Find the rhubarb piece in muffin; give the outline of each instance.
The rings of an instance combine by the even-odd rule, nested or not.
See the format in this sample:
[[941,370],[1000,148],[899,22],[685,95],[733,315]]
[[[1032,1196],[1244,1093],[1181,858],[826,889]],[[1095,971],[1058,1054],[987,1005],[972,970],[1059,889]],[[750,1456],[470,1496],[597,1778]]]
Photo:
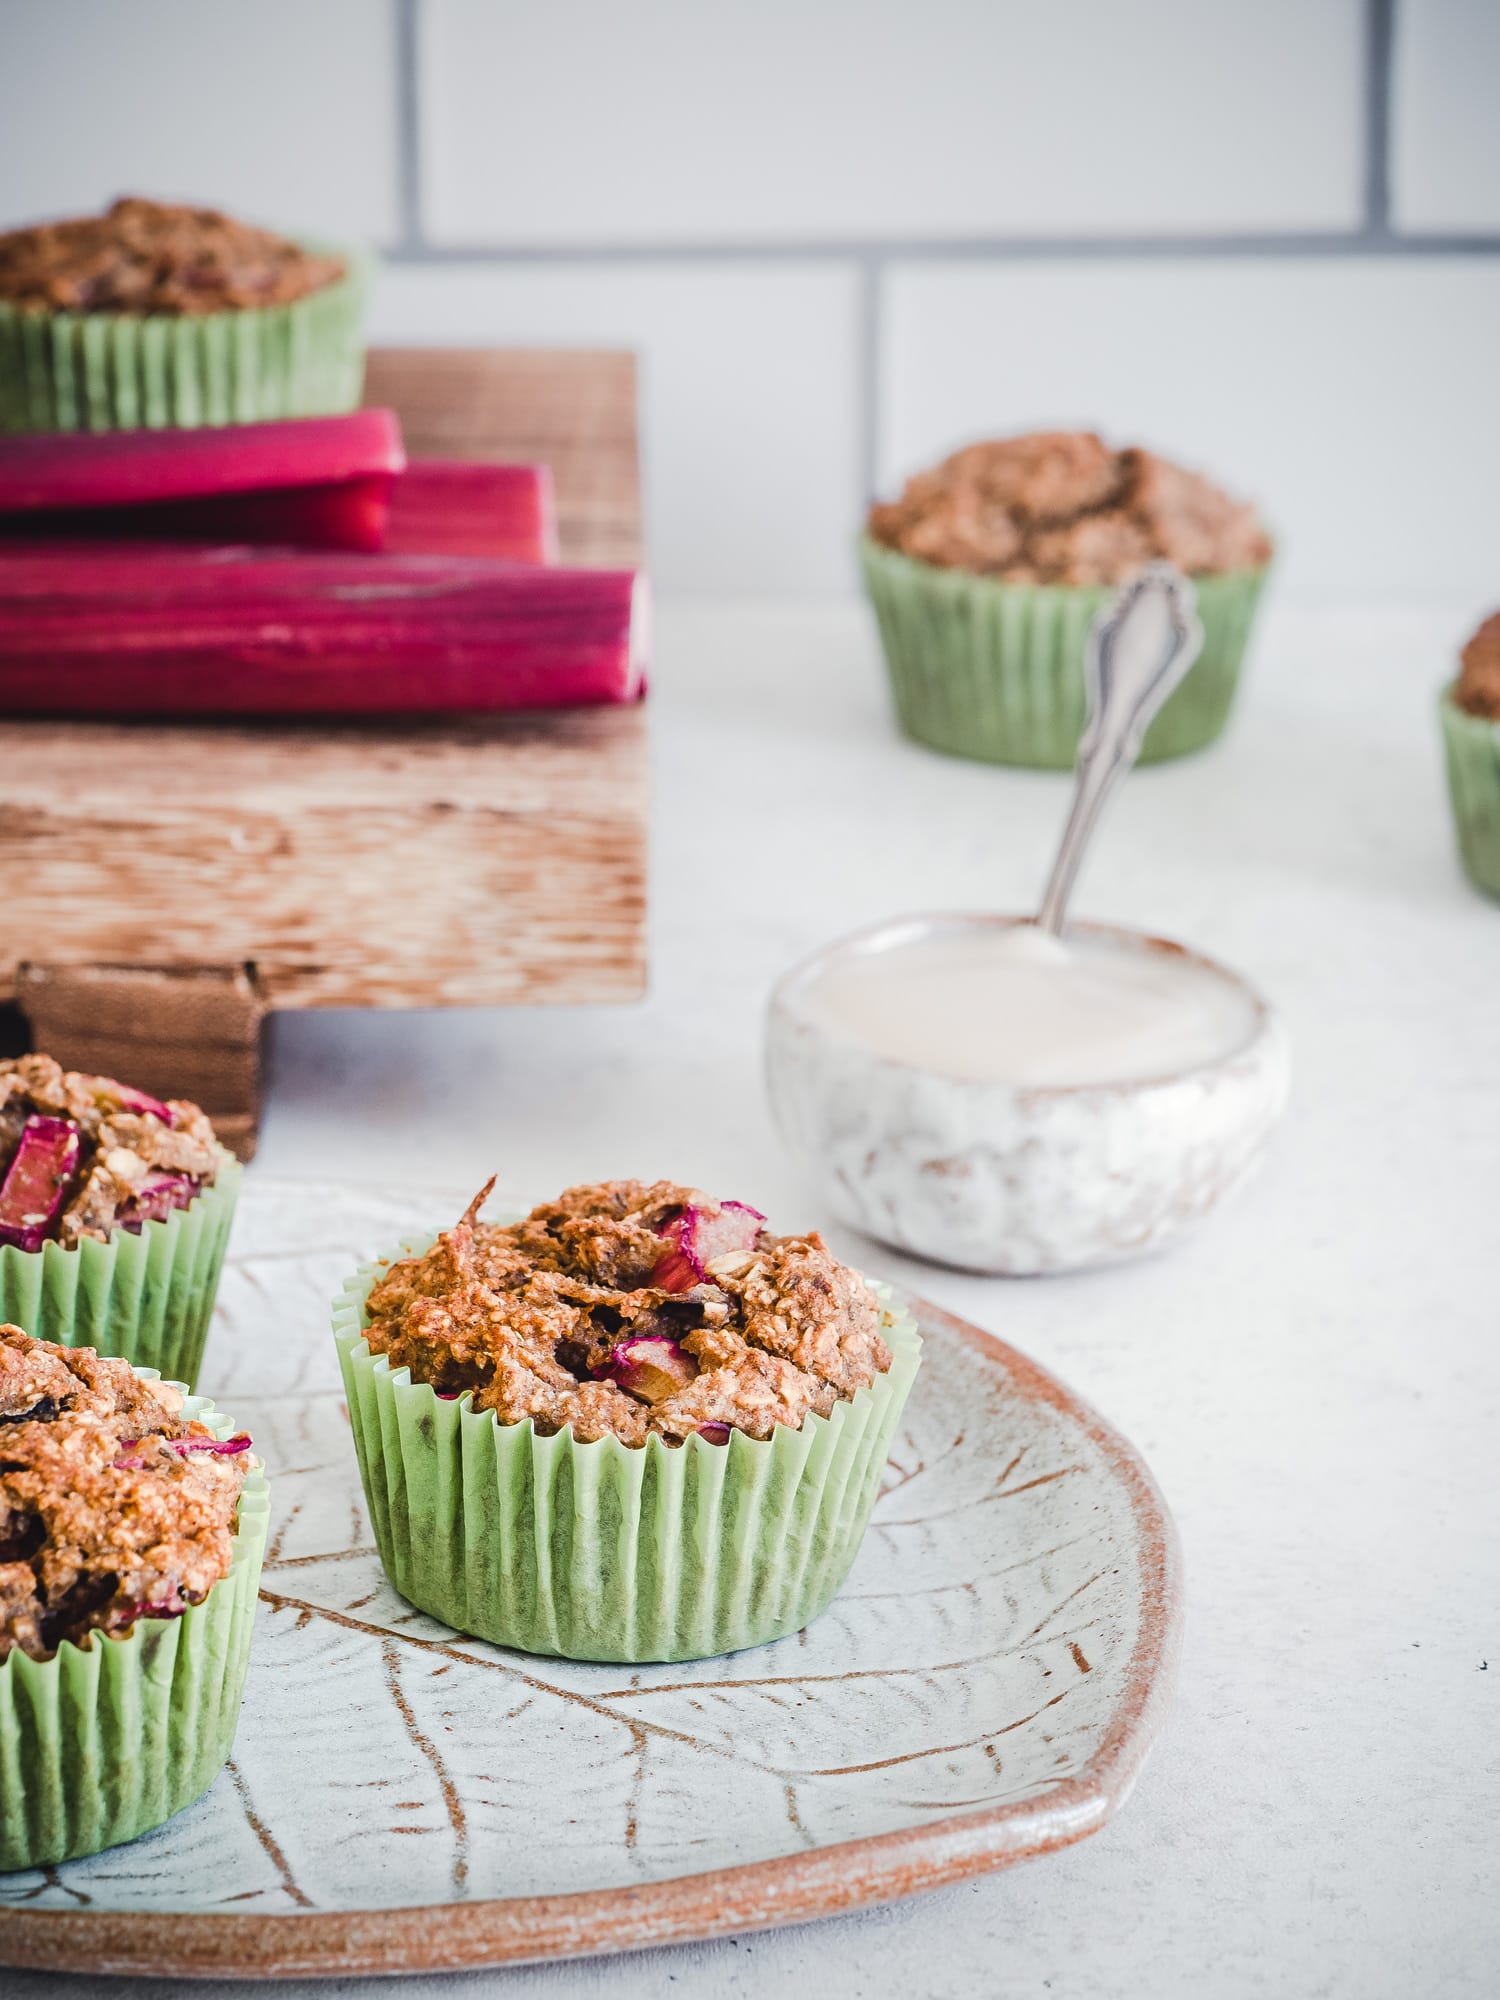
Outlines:
[[9,1325],[0,1327],[0,1664],[16,1648],[37,1660],[48,1660],[64,1642],[88,1646],[91,1634],[122,1635],[140,1618],[177,1618],[203,1599],[230,1570],[236,1507],[252,1462],[247,1434],[220,1442],[204,1423],[182,1418],[183,1393],[169,1384],[143,1380],[125,1362],[37,1340]]
[[474,1410],[492,1410],[503,1425],[530,1419],[541,1435],[567,1429],[582,1443],[610,1435],[634,1447],[654,1434],[675,1445],[695,1434],[723,1443],[732,1429],[758,1440],[831,1409],[891,1367],[879,1303],[862,1277],[836,1260],[818,1235],[778,1238],[755,1209],[675,1184],[620,1181],[574,1187],[514,1225],[484,1224],[476,1216],[489,1190],[423,1256],[399,1260],[369,1293],[364,1337],[371,1351],[447,1396],[468,1392]]

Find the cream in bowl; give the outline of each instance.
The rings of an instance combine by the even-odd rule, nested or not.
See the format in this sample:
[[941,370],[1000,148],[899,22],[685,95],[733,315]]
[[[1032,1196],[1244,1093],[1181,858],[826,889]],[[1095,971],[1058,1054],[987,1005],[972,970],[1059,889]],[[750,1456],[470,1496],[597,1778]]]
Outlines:
[[958,914],[892,922],[835,944],[788,973],[771,997],[767,1062],[773,1111],[787,1142],[820,1182],[842,1220],[914,1255],[971,1270],[1018,1275],[1074,1269],[1152,1250],[1198,1219],[1247,1176],[1286,1100],[1286,1039],[1271,1009],[1243,978],[1181,946],[1110,926],[1072,925],[1060,940],[1023,919]]

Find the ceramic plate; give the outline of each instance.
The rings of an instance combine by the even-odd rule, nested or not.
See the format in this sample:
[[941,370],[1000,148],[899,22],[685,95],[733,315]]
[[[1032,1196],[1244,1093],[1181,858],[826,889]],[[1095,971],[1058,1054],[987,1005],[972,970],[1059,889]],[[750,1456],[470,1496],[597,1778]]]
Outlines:
[[782,1924],[895,1897],[1070,1844],[1102,1826],[1126,1796],[1161,1719],[1175,1654],[1180,1593],[1174,1531],[1148,1472],[1129,1445],[1045,1372],[991,1336],[917,1300],[926,1353],[865,1546],[834,1608],[795,1638],[709,1662],[637,1669],[533,1659],[459,1636],[409,1607],[384,1580],[363,1505],[328,1323],[328,1301],[349,1268],[414,1228],[452,1218],[465,1201],[252,1180],[244,1194],[201,1385],[254,1437],[272,1479],[273,1523],[245,1705],[232,1762],[204,1799],[137,1843],[55,1869],[0,1877],[0,1963],[107,1973],[257,1976],[453,1968],[609,1950]]

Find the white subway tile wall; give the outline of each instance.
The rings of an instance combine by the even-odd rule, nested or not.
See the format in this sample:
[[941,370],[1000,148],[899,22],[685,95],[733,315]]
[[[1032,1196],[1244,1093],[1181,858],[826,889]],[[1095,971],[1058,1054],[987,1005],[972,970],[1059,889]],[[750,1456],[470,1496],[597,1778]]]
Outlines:
[[395,24],[397,0],[254,0],[254,4],[219,4],[217,0],[7,0],[0,12],[0,203],[5,223],[94,210],[123,192],[222,204],[255,219],[335,235],[384,240],[396,233],[399,154]]
[[484,0],[129,0],[7,0],[0,43],[0,225],[94,207],[125,190],[204,199],[286,227],[373,240],[387,251],[372,329],[379,340],[630,345],[641,354],[650,546],[659,588],[675,594],[826,597],[856,588],[850,549],[868,491],[967,436],[1052,422],[1093,422],[1193,461],[1263,500],[1282,537],[1281,588],[1298,597],[1500,597],[1500,525],[1484,474],[1500,441],[1492,352],[1500,322],[1500,142],[1490,100],[1500,54],[1500,0],[1130,0],[719,0],[556,0],[535,8]]
[[423,165],[426,226],[436,243],[698,243],[1138,229],[1351,227],[1359,220],[1362,14],[1357,0],[1269,0],[1239,8],[1187,0],[1054,0],[1047,6],[959,0],[742,0],[724,6],[693,0],[552,0],[544,7],[495,6],[492,0],[430,0],[423,12]]
[[1495,0],[1403,0],[1397,23],[1393,131],[1395,220],[1409,229],[1500,230],[1500,122],[1496,102],[1500,86],[1500,4]]
[[849,588],[849,548],[858,507],[858,414],[848,358],[854,347],[856,287],[851,269],[796,266],[693,265],[388,269],[374,298],[373,337],[391,344],[628,346],[640,355],[643,455],[653,568],[658,589],[686,594],[831,596]]
[[1144,441],[1210,472],[1262,506],[1279,540],[1278,584],[1300,600],[1487,595],[1500,601],[1500,395],[1474,393],[1492,364],[1500,318],[1500,259],[1206,259],[1073,265],[906,264],[889,276],[882,374],[887,384],[880,475],[886,486],[978,432],[1000,434],[1032,425],[1097,427],[1122,441]]

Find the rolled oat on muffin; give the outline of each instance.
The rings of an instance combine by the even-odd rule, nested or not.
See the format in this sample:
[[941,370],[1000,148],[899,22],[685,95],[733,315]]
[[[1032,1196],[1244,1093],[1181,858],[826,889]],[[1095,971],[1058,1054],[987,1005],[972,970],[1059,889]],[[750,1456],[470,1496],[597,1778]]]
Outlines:
[[493,1410],[501,1424],[531,1419],[541,1434],[569,1428],[580,1443],[611,1435],[634,1447],[654,1433],[674,1445],[697,1433],[721,1443],[730,1429],[764,1440],[778,1424],[797,1428],[811,1412],[821,1415],[890,1368],[891,1354],[880,1334],[880,1305],[863,1279],[833,1258],[820,1236],[776,1238],[756,1210],[671,1183],[619,1181],[573,1187],[516,1225],[477,1221],[488,1187],[423,1257],[401,1261],[369,1292],[365,1338],[371,1350],[447,1395],[469,1391],[474,1410]]

